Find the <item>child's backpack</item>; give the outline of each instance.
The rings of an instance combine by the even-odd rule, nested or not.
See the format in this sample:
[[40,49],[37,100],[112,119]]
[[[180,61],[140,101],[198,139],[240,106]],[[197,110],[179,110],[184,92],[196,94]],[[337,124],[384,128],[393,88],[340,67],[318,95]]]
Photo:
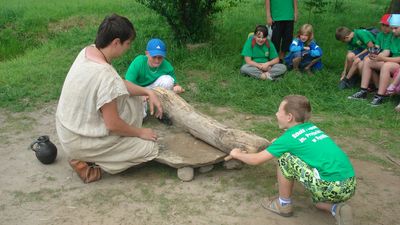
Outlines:
[[374,27],[364,28],[366,27],[360,27],[360,29],[363,29],[369,31],[375,38],[380,31],[378,28]]

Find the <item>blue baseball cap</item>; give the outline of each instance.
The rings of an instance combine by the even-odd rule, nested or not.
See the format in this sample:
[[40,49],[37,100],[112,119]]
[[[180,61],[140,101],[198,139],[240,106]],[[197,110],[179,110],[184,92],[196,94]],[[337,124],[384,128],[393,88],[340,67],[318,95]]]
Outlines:
[[390,26],[399,27],[400,27],[400,14],[392,14],[389,19],[389,22]]
[[165,57],[166,55],[166,47],[163,41],[159,39],[152,39],[148,42],[146,50],[149,52],[150,56],[154,57],[155,56],[161,56]]

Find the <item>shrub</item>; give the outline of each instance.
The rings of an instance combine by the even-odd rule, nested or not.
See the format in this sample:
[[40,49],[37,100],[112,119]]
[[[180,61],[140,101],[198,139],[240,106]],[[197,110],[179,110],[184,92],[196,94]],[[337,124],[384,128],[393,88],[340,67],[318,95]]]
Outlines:
[[167,21],[171,27],[177,40],[184,43],[189,42],[200,42],[209,39],[211,33],[211,15],[218,11],[216,5],[216,0],[137,0],[141,3],[154,10],[167,19]]

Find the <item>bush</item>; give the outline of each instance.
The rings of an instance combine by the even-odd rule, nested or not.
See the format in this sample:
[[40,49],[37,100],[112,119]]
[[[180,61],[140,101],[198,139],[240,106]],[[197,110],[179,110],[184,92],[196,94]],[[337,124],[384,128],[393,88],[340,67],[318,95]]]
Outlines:
[[201,42],[209,39],[211,34],[211,15],[218,11],[216,5],[216,0],[137,0],[141,3],[154,10],[167,19],[167,21],[171,27],[177,40],[184,43],[191,42]]

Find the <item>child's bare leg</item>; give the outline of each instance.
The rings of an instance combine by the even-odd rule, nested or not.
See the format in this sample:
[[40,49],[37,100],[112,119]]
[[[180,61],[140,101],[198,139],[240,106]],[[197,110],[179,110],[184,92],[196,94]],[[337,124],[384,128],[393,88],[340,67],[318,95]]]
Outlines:
[[292,60],[293,64],[293,69],[297,71],[298,69],[299,71],[299,66],[301,61],[301,57],[297,57]]
[[278,165],[277,170],[277,177],[279,188],[279,197],[282,197],[286,199],[290,199],[292,194],[294,182],[293,180],[290,180],[283,176],[283,175]]
[[346,58],[345,67],[340,80],[343,80],[346,76],[351,68],[352,67],[355,56],[356,55],[352,52],[349,52],[346,56]]
[[375,70],[380,70],[383,64],[383,62],[381,61],[377,61],[371,60],[367,57],[368,58],[365,58],[363,67],[362,71],[362,75],[361,88],[363,89],[367,89],[372,76],[373,72],[376,73]]
[[390,74],[400,67],[399,63],[387,62],[382,65],[380,74],[379,85],[378,95],[385,95],[387,87],[389,86],[390,80]]
[[357,70],[361,71],[362,67],[362,61],[358,58],[356,58],[352,64],[352,65],[345,78],[350,79],[351,79],[351,78]]

